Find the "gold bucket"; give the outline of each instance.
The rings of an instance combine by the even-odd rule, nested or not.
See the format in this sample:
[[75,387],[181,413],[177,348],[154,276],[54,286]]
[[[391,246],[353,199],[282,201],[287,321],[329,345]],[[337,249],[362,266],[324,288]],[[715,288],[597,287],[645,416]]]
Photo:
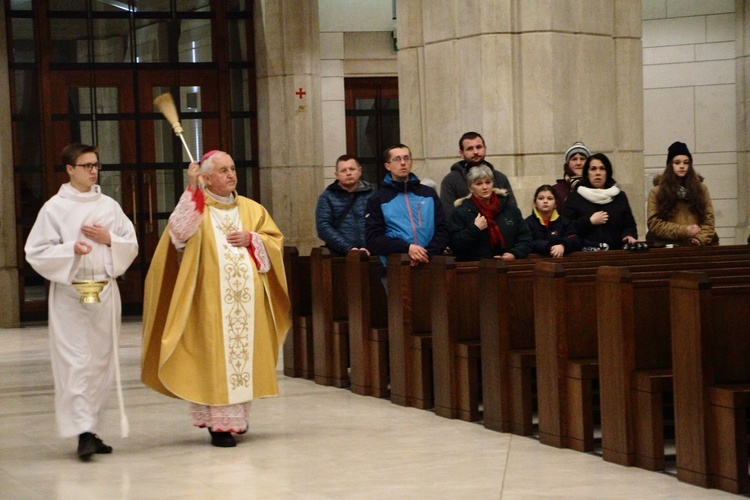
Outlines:
[[107,284],[107,281],[102,281],[87,280],[79,282],[73,282],[73,285],[81,295],[80,302],[82,304],[91,304],[100,302],[99,294]]

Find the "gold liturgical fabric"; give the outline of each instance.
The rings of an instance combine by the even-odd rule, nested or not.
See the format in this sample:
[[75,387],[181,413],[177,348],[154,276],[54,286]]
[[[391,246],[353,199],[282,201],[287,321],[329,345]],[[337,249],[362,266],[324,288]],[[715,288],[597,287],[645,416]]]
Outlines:
[[[145,282],[143,324],[142,380],[147,386],[166,395],[205,405],[224,405],[242,403],[257,398],[279,394],[276,371],[279,349],[290,326],[288,293],[283,264],[283,236],[265,208],[252,200],[235,195],[235,203],[222,204],[206,194],[206,205],[198,231],[188,240],[181,262],[167,230],[161,237]],[[234,230],[243,230],[260,234],[272,266],[268,273],[260,274],[247,249],[230,247],[224,235]]]

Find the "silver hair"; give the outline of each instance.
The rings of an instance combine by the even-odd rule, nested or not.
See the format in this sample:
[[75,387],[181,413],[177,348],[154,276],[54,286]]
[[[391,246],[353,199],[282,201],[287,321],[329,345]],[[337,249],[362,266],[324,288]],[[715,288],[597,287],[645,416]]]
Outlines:
[[470,168],[466,176],[467,186],[471,186],[476,180],[481,179],[488,178],[494,180],[494,176],[492,171],[487,165],[484,164],[476,166]]
[[204,160],[200,164],[200,168],[201,174],[205,176],[209,175],[213,172],[214,168],[214,158],[218,157],[222,155],[227,155],[228,153],[221,151],[217,151]]

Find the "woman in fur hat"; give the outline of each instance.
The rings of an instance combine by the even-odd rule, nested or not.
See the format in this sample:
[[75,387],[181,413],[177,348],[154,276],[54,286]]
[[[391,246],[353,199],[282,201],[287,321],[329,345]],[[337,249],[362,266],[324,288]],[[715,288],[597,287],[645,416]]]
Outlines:
[[703,179],[693,168],[692,156],[685,143],[675,141],[668,149],[667,163],[664,172],[654,180],[655,187],[651,189],[648,199],[648,219],[649,239],[655,244],[670,244],[699,246],[719,243],[716,237],[713,210],[708,188],[702,183]]
[[457,199],[454,204],[455,208],[450,216],[448,227],[451,249],[457,261],[473,261],[485,258],[499,258],[508,261],[527,257],[531,250],[531,232],[518,208],[509,204],[506,189],[493,188],[494,178],[492,170],[484,164],[469,169],[466,178],[470,192],[469,196]]

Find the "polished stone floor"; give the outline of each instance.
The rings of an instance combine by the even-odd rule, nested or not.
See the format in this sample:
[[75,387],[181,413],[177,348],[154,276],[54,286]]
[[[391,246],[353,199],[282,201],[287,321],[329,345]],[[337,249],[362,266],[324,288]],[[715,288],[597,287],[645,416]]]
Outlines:
[[543,446],[537,440],[490,431],[477,424],[443,419],[428,411],[397,407],[388,401],[353,395],[349,390],[321,387],[310,381],[280,377],[281,397],[255,401],[251,410],[251,426],[236,448],[221,449],[210,446],[208,432],[190,426],[186,403],[162,396],[142,386],[139,376],[140,322],[126,319],[121,345],[125,402],[132,432],[127,439],[120,439],[114,391],[104,423],[97,433],[115,448],[113,455],[98,455],[89,463],[80,462],[75,455],[76,440],[57,438],[53,410],[53,391],[45,324],[0,331],[0,499],[141,499],[145,498],[322,499],[408,499],[647,498],[697,499],[731,497],[724,493],[683,484],[671,475],[618,466],[603,461],[599,456]]

